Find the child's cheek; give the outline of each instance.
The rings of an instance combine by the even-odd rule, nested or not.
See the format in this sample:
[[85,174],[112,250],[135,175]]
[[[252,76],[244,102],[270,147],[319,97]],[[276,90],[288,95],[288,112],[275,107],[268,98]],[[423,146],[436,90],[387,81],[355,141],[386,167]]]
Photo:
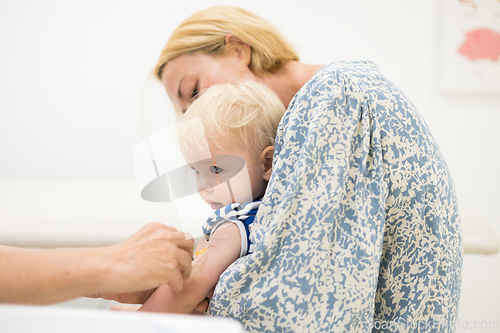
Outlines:
[[250,179],[247,171],[245,167],[242,171],[230,180],[231,189],[232,189],[234,197],[234,201],[238,203],[245,203],[253,201],[252,191]]

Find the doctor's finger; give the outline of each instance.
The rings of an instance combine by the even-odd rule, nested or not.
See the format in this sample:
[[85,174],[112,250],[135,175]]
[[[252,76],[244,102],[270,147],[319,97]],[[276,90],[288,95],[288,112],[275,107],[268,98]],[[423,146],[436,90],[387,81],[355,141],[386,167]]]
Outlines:
[[192,265],[192,252],[183,250],[178,250],[176,256],[177,254],[177,268],[178,268],[183,279],[187,279],[191,275]]
[[190,253],[192,253],[194,244],[194,240],[192,236],[190,234],[181,232],[169,232],[167,239],[172,243],[176,245],[181,249]]

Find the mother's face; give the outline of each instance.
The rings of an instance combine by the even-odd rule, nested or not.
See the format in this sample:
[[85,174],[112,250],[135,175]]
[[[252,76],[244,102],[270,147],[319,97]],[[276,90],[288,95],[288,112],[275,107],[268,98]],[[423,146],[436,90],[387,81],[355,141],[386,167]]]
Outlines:
[[255,80],[255,76],[250,70],[244,60],[240,51],[236,50],[230,54],[223,57],[214,57],[202,54],[187,54],[179,57],[167,63],[162,74],[162,81],[169,97],[184,113],[189,106],[198,93],[202,92],[214,84],[240,80],[243,79]]

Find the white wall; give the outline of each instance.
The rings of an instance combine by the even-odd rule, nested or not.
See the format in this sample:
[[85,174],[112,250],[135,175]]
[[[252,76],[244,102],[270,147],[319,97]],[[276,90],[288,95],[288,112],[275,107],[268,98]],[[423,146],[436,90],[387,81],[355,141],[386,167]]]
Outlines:
[[[273,22],[295,45],[305,63],[326,63],[337,60],[367,59],[375,61],[383,73],[401,88],[417,106],[428,122],[448,162],[456,183],[460,204],[478,212],[500,235],[500,219],[496,210],[499,200],[500,176],[496,169],[500,163],[497,130],[500,123],[500,94],[454,94],[441,92],[437,84],[441,2],[434,0],[412,1],[390,0],[272,1],[266,0],[214,1],[210,0],[170,1],[150,0],[140,1],[37,1],[0,1],[0,232],[15,238],[22,244],[20,233],[32,231],[31,237],[60,235],[58,242],[63,245],[77,240],[70,232],[77,230],[90,237],[102,237],[98,243],[122,239],[149,220],[154,219],[176,225],[175,210],[172,206],[146,205],[135,200],[132,150],[141,138],[140,115],[142,91],[145,79],[169,35],[180,22],[195,10],[222,3],[236,4],[253,11]],[[486,257],[466,255],[460,318],[467,321],[498,320],[500,292],[500,255]],[[170,106],[157,86],[156,90],[147,89],[147,96],[156,100],[151,116],[158,127],[172,123]],[[130,205],[120,206],[120,199],[126,191]],[[95,193],[104,188],[109,193],[96,199]],[[116,191],[113,181],[127,185]]]

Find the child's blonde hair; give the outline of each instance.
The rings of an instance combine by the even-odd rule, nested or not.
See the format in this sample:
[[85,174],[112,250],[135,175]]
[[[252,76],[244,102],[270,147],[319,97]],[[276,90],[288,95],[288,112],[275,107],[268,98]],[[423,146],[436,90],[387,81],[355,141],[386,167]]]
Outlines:
[[261,153],[268,145],[273,147],[278,125],[283,115],[286,110],[277,95],[263,84],[251,81],[240,81],[213,85],[208,89],[192,104],[181,118],[176,131],[177,140],[181,149],[189,149],[193,147],[201,147],[201,143],[206,140],[220,148],[226,146],[229,139],[231,144],[237,144],[253,152]]
[[[253,73],[259,76],[264,73],[273,73],[280,69],[288,60],[300,60],[289,43],[279,31],[266,20],[244,9],[233,6],[216,6],[197,12],[187,19],[174,31],[163,50],[154,70],[155,76],[160,80],[165,65],[170,61],[185,54],[205,54],[213,56],[222,56],[228,53],[231,49],[227,47],[225,40],[227,35],[233,35],[251,47],[250,63],[249,67]],[[231,43],[231,47],[238,47],[237,43]]]

